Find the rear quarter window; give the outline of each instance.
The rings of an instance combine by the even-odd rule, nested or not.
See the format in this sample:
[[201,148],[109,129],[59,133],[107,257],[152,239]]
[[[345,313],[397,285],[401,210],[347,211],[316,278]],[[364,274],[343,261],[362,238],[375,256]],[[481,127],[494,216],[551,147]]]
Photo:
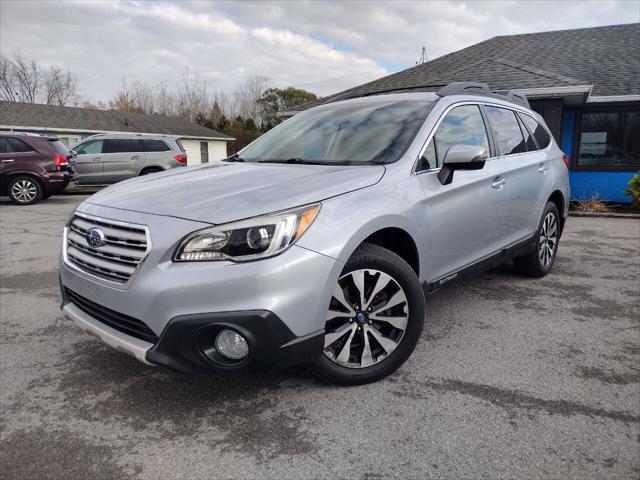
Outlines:
[[164,141],[160,140],[148,139],[143,139],[144,152],[160,152],[171,151],[171,149]]
[[186,152],[185,151],[184,147],[180,139],[176,139],[176,143],[182,152]]
[[530,132],[532,132],[535,138],[540,149],[544,149],[550,145],[551,139],[550,135],[543,126],[538,123],[535,119],[530,116],[526,114],[521,114],[520,116]]

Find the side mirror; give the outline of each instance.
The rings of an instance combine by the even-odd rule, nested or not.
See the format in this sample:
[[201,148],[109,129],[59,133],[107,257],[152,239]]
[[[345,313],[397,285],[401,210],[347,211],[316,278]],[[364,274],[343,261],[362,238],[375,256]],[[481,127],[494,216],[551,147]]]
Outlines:
[[438,178],[442,185],[446,185],[451,183],[453,179],[453,174],[455,170],[475,170],[482,169],[485,163],[488,158],[488,154],[485,148],[478,146],[457,144],[450,147],[446,153],[443,162],[443,166],[438,174]]

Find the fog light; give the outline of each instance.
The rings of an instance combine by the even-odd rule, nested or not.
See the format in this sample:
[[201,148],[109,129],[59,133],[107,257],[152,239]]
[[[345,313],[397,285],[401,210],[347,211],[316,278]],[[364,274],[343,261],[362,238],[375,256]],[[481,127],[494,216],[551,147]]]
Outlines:
[[246,340],[243,336],[236,332],[231,330],[222,330],[217,336],[215,342],[215,348],[224,357],[234,360],[239,360],[247,356],[249,352],[249,348]]

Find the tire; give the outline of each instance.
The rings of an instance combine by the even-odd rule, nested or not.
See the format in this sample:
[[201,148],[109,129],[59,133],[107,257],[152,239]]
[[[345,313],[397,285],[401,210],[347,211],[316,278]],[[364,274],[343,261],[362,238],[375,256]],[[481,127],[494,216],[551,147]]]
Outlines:
[[514,258],[514,263],[516,271],[523,275],[538,278],[546,276],[552,269],[556,257],[560,235],[560,216],[556,205],[552,202],[547,202],[542,214],[536,236],[537,240],[533,251],[526,255]]
[[13,202],[18,205],[30,205],[37,202],[43,198],[43,188],[39,181],[30,176],[18,176],[11,179],[8,186],[8,195]]
[[156,167],[146,167],[148,168],[144,168],[139,175],[141,176],[156,173],[161,172],[164,170],[162,168]]
[[346,263],[332,297],[325,327],[325,350],[311,366],[312,372],[324,382],[345,385],[357,385],[377,381],[393,373],[409,358],[419,340],[423,327],[425,315],[425,300],[424,293],[416,273],[402,258],[387,249],[371,244],[362,244]]

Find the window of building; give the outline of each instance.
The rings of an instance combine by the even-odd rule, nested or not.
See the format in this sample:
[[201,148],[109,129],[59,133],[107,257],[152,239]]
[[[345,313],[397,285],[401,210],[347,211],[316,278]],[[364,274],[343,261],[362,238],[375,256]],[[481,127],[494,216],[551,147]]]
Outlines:
[[130,153],[141,152],[142,148],[141,141],[137,139],[106,139],[107,145],[106,153]]
[[530,132],[532,132],[535,138],[540,149],[544,149],[548,147],[552,138],[545,128],[540,125],[535,119],[530,116],[525,114],[521,114],[520,117]]
[[78,146],[75,150],[78,155],[85,154],[98,154],[102,153],[103,147],[103,140],[93,140],[82,144]]
[[489,145],[487,133],[478,105],[464,105],[452,109],[441,122],[421,157],[417,169],[419,171],[441,166],[445,156],[450,147],[457,144],[481,146],[489,153]]
[[208,142],[204,141],[206,142],[200,142],[200,146],[201,162],[204,163],[208,163],[209,161],[208,148]]
[[579,118],[577,166],[586,168],[605,169],[613,168],[636,170],[640,167],[640,109],[601,109],[582,112]]
[[485,106],[489,120],[499,151],[501,155],[506,155],[522,153],[527,151],[525,140],[514,111],[508,109],[490,106]]
[[159,152],[170,151],[171,149],[164,141],[160,140],[148,139],[143,139],[144,152]]

